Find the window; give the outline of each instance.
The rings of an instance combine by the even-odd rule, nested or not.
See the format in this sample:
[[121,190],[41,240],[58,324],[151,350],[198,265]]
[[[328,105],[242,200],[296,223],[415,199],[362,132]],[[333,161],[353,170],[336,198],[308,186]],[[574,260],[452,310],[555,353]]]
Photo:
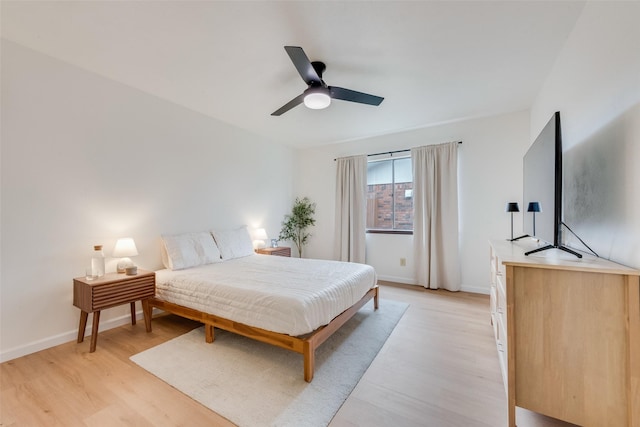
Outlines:
[[411,157],[394,159],[374,160],[368,162],[367,171],[367,231],[413,231],[413,189]]

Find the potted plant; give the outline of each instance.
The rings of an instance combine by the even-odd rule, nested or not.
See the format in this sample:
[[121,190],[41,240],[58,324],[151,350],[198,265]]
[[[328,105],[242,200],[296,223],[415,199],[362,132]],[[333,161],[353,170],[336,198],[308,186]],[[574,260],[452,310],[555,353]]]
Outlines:
[[309,198],[305,197],[301,199],[296,197],[291,213],[286,215],[282,223],[282,228],[279,235],[279,239],[293,241],[297,248],[299,256],[302,259],[303,248],[311,234],[307,232],[307,229],[315,224],[314,216],[316,204],[311,202]]

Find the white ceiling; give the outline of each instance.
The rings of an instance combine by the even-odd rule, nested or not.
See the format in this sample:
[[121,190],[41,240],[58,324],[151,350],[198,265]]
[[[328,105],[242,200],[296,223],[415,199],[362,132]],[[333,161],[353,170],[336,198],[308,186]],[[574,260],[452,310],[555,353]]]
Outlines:
[[[402,131],[455,120],[529,109],[584,6],[584,1],[410,1],[256,1],[174,1],[38,2],[2,0],[2,37],[172,102],[277,141],[301,148]],[[311,60],[321,60],[328,66],[323,79],[330,84],[386,97],[379,107],[336,101],[326,110],[310,110],[301,105],[279,117],[269,115],[307,88],[282,47],[286,45],[302,46]]]

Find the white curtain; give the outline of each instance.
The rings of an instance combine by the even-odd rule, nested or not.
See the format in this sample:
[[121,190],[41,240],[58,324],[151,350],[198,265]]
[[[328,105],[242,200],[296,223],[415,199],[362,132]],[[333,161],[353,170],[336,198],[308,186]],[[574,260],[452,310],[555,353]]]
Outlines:
[[417,283],[427,288],[434,289],[442,288],[452,291],[460,291],[460,277],[458,231],[457,157],[458,143],[452,142],[415,148],[411,150],[413,173],[414,225],[413,238]]
[[361,263],[365,262],[366,201],[367,165],[367,157],[363,155],[337,159],[336,192],[335,237],[335,255],[337,260]]

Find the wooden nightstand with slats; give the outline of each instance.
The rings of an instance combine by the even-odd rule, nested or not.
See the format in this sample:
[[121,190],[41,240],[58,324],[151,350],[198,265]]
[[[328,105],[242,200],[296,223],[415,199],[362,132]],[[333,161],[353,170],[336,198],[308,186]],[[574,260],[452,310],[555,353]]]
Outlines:
[[136,325],[135,302],[139,300],[142,302],[145,324],[147,332],[151,332],[151,308],[148,303],[148,299],[155,296],[155,273],[138,269],[137,275],[129,275],[113,273],[106,274],[102,277],[92,280],[88,280],[83,277],[73,279],[74,290],[73,297],[73,305],[81,309],[77,343],[83,343],[88,314],[93,312],[93,319],[90,352],[94,352],[96,348],[100,314],[101,310],[125,304],[130,304],[132,325]]
[[289,247],[264,247],[266,248],[262,248],[256,249],[256,253],[260,254],[269,255],[289,257],[291,256],[291,248]]

